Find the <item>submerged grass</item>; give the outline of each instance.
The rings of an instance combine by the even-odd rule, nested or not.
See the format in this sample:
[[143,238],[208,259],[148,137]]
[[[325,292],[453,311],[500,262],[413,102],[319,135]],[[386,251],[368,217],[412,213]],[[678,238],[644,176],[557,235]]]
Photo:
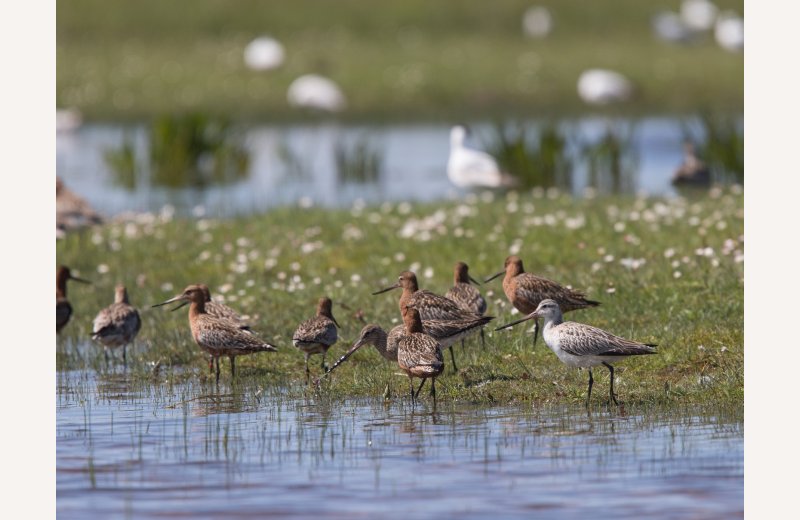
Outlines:
[[[148,307],[175,295],[190,283],[207,282],[215,296],[249,316],[257,332],[280,347],[280,352],[242,357],[237,364],[240,385],[254,385],[297,396],[315,392],[304,385],[303,356],[290,345],[295,325],[313,314],[317,297],[328,294],[334,301],[334,314],[341,325],[340,340],[329,352],[329,365],[345,352],[366,322],[377,322],[387,329],[399,323],[398,292],[374,296],[369,293],[390,283],[404,268],[417,271],[421,287],[443,294],[451,285],[453,263],[467,261],[474,277],[481,278],[500,270],[509,252],[522,256],[527,270],[578,288],[603,304],[598,308],[568,314],[568,319],[588,323],[636,340],[659,343],[659,354],[618,364],[616,387],[621,401],[643,407],[715,403],[735,408],[743,405],[743,196],[740,187],[715,188],[703,199],[659,199],[618,196],[575,200],[553,191],[511,192],[501,197],[489,193],[469,195],[464,200],[433,204],[394,204],[338,210],[283,208],[261,216],[226,220],[176,220],[169,211],[147,214],[69,236],[57,244],[57,259],[95,284],[68,288],[75,315],[58,340],[57,366],[61,370],[89,367],[104,373],[102,349],[89,343],[91,321],[98,310],[112,301],[114,283],[127,283],[132,302],[140,308],[143,324],[135,349],[129,349],[129,374],[142,382],[192,381],[212,387],[206,360],[190,336],[185,308],[175,313]],[[533,349],[530,334],[519,328],[494,333],[492,328],[515,318],[498,281],[480,287],[496,319],[487,330],[487,347],[482,350],[478,337],[469,338],[465,348],[455,347],[460,371],[454,375],[446,355],[447,370],[436,384],[441,402],[576,404],[584,400],[587,374],[564,366],[541,342]],[[319,389],[333,400],[361,396],[405,398],[409,388],[407,378],[368,347],[353,355]],[[594,401],[604,403],[608,386],[607,372],[597,369]],[[230,385],[229,368],[224,361],[222,386]],[[319,356],[314,356],[312,374],[320,375]]]

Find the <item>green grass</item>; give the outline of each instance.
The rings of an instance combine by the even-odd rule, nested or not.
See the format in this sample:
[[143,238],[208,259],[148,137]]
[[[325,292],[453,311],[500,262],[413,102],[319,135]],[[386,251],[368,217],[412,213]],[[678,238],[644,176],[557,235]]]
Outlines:
[[[555,32],[546,40],[529,40],[522,36],[521,16],[531,2],[518,0],[499,3],[476,0],[429,2],[422,0],[382,2],[380,7],[365,0],[272,2],[207,0],[139,1],[66,0],[57,3],[57,105],[78,107],[91,119],[141,119],[178,111],[198,110],[245,120],[290,120],[308,116],[289,107],[285,95],[290,82],[303,73],[319,72],[330,76],[343,87],[349,106],[344,118],[378,120],[492,118],[502,114],[526,117],[580,113],[588,108],[577,98],[576,85],[580,71],[590,67],[611,67],[630,77],[638,85],[635,99],[612,113],[692,113],[701,109],[741,113],[743,106],[743,56],[722,51],[711,38],[688,48],[664,43],[653,37],[649,20],[658,9],[678,9],[679,2],[628,0],[589,2],[578,0],[543,1],[555,15]],[[269,73],[250,72],[243,64],[242,51],[249,40],[265,32],[279,38],[288,50],[284,67]],[[718,0],[720,8],[743,12],[742,0]]]
[[[291,336],[298,322],[312,315],[317,297],[328,294],[334,301],[334,314],[342,326],[339,343],[329,351],[329,364],[345,352],[363,325],[357,314],[388,329],[398,320],[397,292],[372,297],[370,293],[393,282],[400,271],[411,267],[418,272],[421,287],[443,294],[451,284],[453,263],[466,260],[474,277],[484,278],[500,270],[510,250],[522,256],[527,270],[578,288],[603,304],[599,308],[569,313],[568,319],[593,324],[623,336],[660,345],[658,355],[626,360],[618,365],[618,392],[623,402],[646,404],[703,404],[717,401],[740,407],[743,394],[743,194],[735,187],[698,200],[612,197],[579,200],[537,192],[496,197],[473,196],[463,201],[428,205],[390,204],[347,211],[287,208],[236,220],[179,220],[151,215],[74,234],[57,243],[57,259],[95,282],[93,286],[71,285],[68,294],[76,312],[59,339],[57,360],[59,369],[102,368],[102,349],[87,343],[93,315],[112,300],[114,283],[127,283],[133,304],[139,306],[144,324],[133,353],[129,352],[130,371],[144,378],[208,378],[205,358],[190,336],[185,308],[175,313],[149,307],[178,293],[189,283],[205,282],[230,305],[249,315],[261,335],[280,346],[280,352],[242,357],[237,364],[241,380],[265,386],[282,385],[297,393],[305,393],[303,356],[291,346]],[[456,347],[460,371],[454,375],[449,366],[437,385],[441,399],[491,403],[533,402],[542,403],[581,402],[585,394],[587,374],[564,366],[541,342],[533,350],[530,334],[519,328],[493,333],[489,327],[485,351],[476,337],[469,339],[466,348]],[[388,382],[393,395],[405,395],[408,381],[370,348],[364,348],[338,369],[324,390],[337,397],[382,396]],[[481,286],[497,326],[514,319],[498,280]],[[604,370],[597,370],[596,397],[599,403],[606,395],[608,379]],[[229,382],[227,361],[223,367],[223,385]],[[319,356],[314,356],[314,375],[319,375]]]

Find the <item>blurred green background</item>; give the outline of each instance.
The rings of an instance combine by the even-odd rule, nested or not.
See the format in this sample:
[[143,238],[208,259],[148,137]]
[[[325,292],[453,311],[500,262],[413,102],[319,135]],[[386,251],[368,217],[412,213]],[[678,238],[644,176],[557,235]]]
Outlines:
[[[348,109],[337,117],[347,120],[430,121],[514,117],[568,116],[588,113],[641,114],[688,114],[701,110],[739,114],[743,111],[744,55],[721,50],[710,34],[692,45],[675,45],[659,40],[653,33],[651,19],[660,9],[679,10],[678,0],[565,0],[536,2],[549,8],[554,18],[554,30],[545,40],[524,37],[521,17],[532,2],[512,0],[496,2],[477,0],[372,2],[365,0],[320,1],[186,0],[59,0],[57,6],[57,107],[77,107],[88,120],[145,120],[164,113],[196,111],[246,121],[302,120],[310,115],[289,105],[286,98],[287,87],[298,76],[312,72],[326,75],[338,83],[348,99]],[[577,95],[576,84],[581,71],[595,67],[610,68],[627,76],[637,86],[633,100],[606,108],[587,107]],[[250,40],[266,33],[284,44],[287,57],[282,67],[265,73],[249,70],[243,62],[243,50]],[[718,7],[743,13],[743,1],[716,0]]]

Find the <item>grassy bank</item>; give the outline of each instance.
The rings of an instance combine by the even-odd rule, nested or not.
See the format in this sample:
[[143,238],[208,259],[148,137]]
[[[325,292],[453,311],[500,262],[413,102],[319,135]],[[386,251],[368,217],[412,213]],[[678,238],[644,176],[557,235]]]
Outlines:
[[[57,104],[78,107],[91,119],[143,119],[167,112],[194,110],[246,119],[275,121],[302,118],[308,115],[291,109],[285,100],[289,83],[301,74],[318,71],[339,82],[349,101],[345,119],[434,119],[459,120],[510,115],[526,117],[580,113],[587,109],[576,95],[576,82],[582,70],[596,66],[615,69],[629,77],[637,86],[636,98],[613,113],[688,113],[703,109],[742,112],[744,56],[722,51],[710,37],[692,46],[675,46],[657,40],[652,33],[651,18],[658,10],[679,8],[679,2],[627,0],[588,2],[577,0],[542,1],[553,12],[555,27],[549,39],[529,40],[522,35],[521,19],[530,2],[517,0],[499,3],[470,0],[443,2],[408,1],[381,3],[380,8],[365,0],[272,2],[203,0],[112,2],[96,0],[65,0],[57,3]],[[279,39],[286,46],[287,60],[281,68],[265,74],[246,69],[241,56],[248,41],[265,32]],[[741,0],[717,0],[719,7],[744,12]]]
[[[205,358],[190,337],[185,308],[174,313],[148,307],[179,293],[187,284],[206,282],[216,296],[249,316],[262,335],[282,348],[279,353],[242,357],[237,364],[243,381],[264,385],[286,385],[293,392],[304,393],[303,356],[291,346],[291,335],[299,321],[313,315],[316,298],[328,294],[334,301],[334,314],[342,326],[339,343],[328,352],[331,363],[353,343],[366,320],[389,328],[398,322],[397,292],[375,296],[369,293],[394,282],[399,271],[410,268],[418,273],[421,287],[443,294],[451,284],[453,263],[466,260],[473,276],[483,278],[501,269],[506,254],[519,253],[529,271],[575,286],[603,304],[599,308],[571,313],[567,319],[589,323],[637,340],[658,343],[660,354],[618,364],[618,393],[627,403],[705,403],[714,400],[735,405],[743,400],[743,194],[734,187],[697,200],[671,199],[600,198],[579,200],[541,193],[471,196],[462,201],[424,205],[395,204],[339,211],[289,208],[238,220],[175,220],[169,214],[147,215],[66,237],[57,243],[57,259],[95,282],[93,286],[70,285],[69,296],[76,312],[58,342],[58,368],[102,367],[102,349],[86,342],[95,312],[112,301],[115,282],[127,283],[133,303],[142,309],[143,327],[129,369],[144,378],[208,378]],[[438,386],[441,398],[486,402],[579,402],[585,397],[586,373],[564,367],[542,343],[531,349],[531,336],[519,328],[495,333],[490,326],[484,350],[477,337],[456,348],[460,372],[454,375],[449,365]],[[388,382],[392,393],[405,393],[408,381],[369,347],[357,353],[337,370],[326,390],[337,396],[383,396]],[[498,325],[516,318],[497,281],[481,286]],[[597,370],[598,403],[607,388],[607,374]],[[229,384],[228,367],[225,361],[222,384]]]

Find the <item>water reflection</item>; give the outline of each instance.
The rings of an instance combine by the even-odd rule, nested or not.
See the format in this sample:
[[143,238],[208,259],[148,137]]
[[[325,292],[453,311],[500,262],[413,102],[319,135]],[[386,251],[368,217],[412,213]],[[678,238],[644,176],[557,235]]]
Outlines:
[[456,403],[439,403],[438,409],[397,401],[387,406],[379,398],[336,402],[323,396],[287,400],[280,389],[259,389],[243,385],[214,392],[196,382],[151,385],[126,381],[123,376],[97,377],[87,372],[58,373],[57,416],[57,506],[59,515],[106,518],[111,515],[181,515],[204,516],[253,515],[353,516],[393,513],[398,516],[449,514],[480,517],[502,511],[507,515],[528,516],[532,511],[547,510],[565,517],[584,517],[613,509],[615,517],[641,518],[645,515],[711,517],[741,516],[743,504],[743,428],[740,410],[727,416],[695,410],[640,410],[629,415],[571,407],[539,409],[528,406],[489,408]]
[[[294,205],[299,201],[332,207],[348,207],[358,198],[372,204],[389,200],[429,201],[456,196],[461,193],[447,180],[446,167],[449,150],[449,125],[346,126],[324,124],[315,126],[294,125],[286,127],[263,126],[247,129],[243,143],[249,155],[247,174],[224,185],[206,183],[203,187],[137,182],[129,190],[117,184],[104,157],[106,149],[119,149],[127,139],[134,145],[131,154],[147,154],[147,133],[144,127],[124,127],[117,125],[88,125],[73,133],[57,134],[57,173],[69,187],[86,198],[92,206],[108,216],[125,211],[156,211],[166,204],[174,205],[181,214],[231,215],[258,212],[281,205]],[[628,190],[655,195],[672,195],[671,176],[681,162],[684,127],[679,119],[653,119],[639,120],[629,140],[630,154],[599,145],[607,141],[609,121],[602,119],[586,119],[561,123],[566,135],[580,136],[580,143],[594,144],[606,154],[597,153],[593,163],[583,158],[570,165],[571,177],[558,181],[579,195],[607,171],[618,174],[608,190]],[[492,133],[492,125],[472,125],[474,144],[480,147]],[[629,122],[612,121],[614,127],[628,128]],[[616,145],[629,135],[623,132]]]

